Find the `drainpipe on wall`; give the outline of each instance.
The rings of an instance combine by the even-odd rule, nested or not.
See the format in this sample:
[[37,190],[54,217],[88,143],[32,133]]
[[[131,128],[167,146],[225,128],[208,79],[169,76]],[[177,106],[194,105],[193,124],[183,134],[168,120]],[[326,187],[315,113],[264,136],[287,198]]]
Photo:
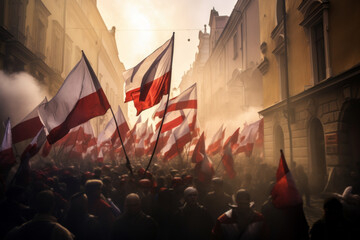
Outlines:
[[[66,31],[66,12],[67,0],[64,0],[64,4],[63,17],[63,25],[64,31],[63,42],[62,46],[63,44],[62,59],[62,63],[60,76],[61,78],[61,73],[64,72],[65,52],[65,47]],[[66,77],[67,76],[63,77],[66,78]]]
[[287,39],[287,26],[286,5],[286,0],[283,0],[283,14],[284,34],[284,45],[285,65],[285,72],[286,102],[287,108],[285,111],[285,115],[287,119],[287,122],[289,134],[289,138],[290,156],[290,166],[292,167],[294,166],[293,155],[292,133],[291,127],[291,123],[294,119],[292,118],[294,117],[293,110],[291,107],[290,96],[289,83],[288,70],[288,66]]

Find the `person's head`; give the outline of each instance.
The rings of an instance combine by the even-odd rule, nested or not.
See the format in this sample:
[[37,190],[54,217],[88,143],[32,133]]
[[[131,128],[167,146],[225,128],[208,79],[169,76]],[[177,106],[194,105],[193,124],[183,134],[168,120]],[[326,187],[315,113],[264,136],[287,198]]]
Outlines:
[[334,198],[329,198],[324,201],[324,206],[323,204],[324,211],[324,215],[326,220],[335,221],[338,219],[342,218],[343,214],[343,207],[341,203],[337,198],[333,197]]
[[189,205],[193,205],[197,203],[198,193],[197,189],[193,187],[189,187],[184,190],[184,198],[187,204]]
[[77,193],[73,195],[70,200],[70,209],[71,209],[78,212],[87,213],[88,209],[88,200],[87,196],[83,193]]
[[241,189],[237,191],[235,195],[235,201],[239,210],[249,209],[250,207],[250,195],[245,189]]
[[95,179],[91,179],[93,180],[88,180],[85,184],[85,192],[88,198],[91,199],[99,198],[101,193],[103,184],[101,180]]
[[131,215],[135,215],[141,211],[141,201],[139,195],[135,193],[131,193],[126,196],[126,197],[124,205],[125,211],[127,213]]
[[36,197],[36,208],[38,213],[41,214],[51,214],[55,205],[55,200],[53,192],[49,190],[45,190],[38,193]]
[[213,188],[216,193],[219,192],[223,192],[223,180],[221,178],[215,177],[217,178],[213,178],[212,181]]

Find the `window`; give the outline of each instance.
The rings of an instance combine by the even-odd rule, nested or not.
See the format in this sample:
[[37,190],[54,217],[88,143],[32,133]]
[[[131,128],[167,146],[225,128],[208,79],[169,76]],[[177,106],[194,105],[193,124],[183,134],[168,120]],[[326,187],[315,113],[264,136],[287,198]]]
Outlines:
[[233,37],[233,49],[234,47],[233,51],[234,55],[233,54],[233,59],[236,59],[238,55],[238,36],[236,32]]
[[303,0],[297,9],[303,14],[304,18],[300,25],[304,27],[307,32],[310,39],[311,59],[312,64],[313,80],[314,84],[315,84],[331,76],[331,67],[329,53],[329,45],[328,28],[329,22],[328,18],[329,2],[327,1]]

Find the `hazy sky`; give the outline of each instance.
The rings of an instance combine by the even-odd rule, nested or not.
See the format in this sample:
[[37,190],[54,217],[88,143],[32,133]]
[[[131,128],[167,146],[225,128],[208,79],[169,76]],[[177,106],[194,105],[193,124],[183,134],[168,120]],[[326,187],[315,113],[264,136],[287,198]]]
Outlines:
[[[124,64],[126,69],[133,67],[167,40],[171,37],[173,32],[175,32],[175,42],[173,68],[172,88],[178,86],[185,71],[189,69],[195,58],[195,54],[197,51],[199,30],[204,30],[204,24],[208,24],[210,12],[213,7],[219,12],[219,15],[230,15],[233,8],[237,0],[97,0],[98,8],[108,28],[116,26],[116,39],[119,52],[119,58]],[[129,103],[129,115],[131,122],[134,122],[135,109],[132,107],[132,103]]]

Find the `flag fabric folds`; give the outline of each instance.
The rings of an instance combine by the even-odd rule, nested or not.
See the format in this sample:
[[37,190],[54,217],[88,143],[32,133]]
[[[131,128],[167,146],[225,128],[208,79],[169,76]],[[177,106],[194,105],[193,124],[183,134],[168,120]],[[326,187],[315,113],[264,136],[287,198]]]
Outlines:
[[57,93],[50,101],[40,106],[38,111],[40,119],[45,127],[45,129],[49,143],[52,144],[67,134],[71,128],[73,128],[91,119],[91,118],[105,114],[110,107],[109,103],[101,87],[99,82],[84,53],[83,54],[81,59],[79,62],[70,73]]
[[284,155],[282,150],[280,150],[281,154],[279,164],[276,175],[276,182],[271,192],[272,199],[273,205],[277,208],[285,208],[300,205],[302,205],[302,200],[301,196],[298,191],[294,180],[291,173],[288,168]]
[[204,155],[203,161],[196,163],[194,171],[196,176],[200,182],[210,182],[213,177],[215,173],[211,159],[205,154]]
[[[170,100],[169,101],[167,109],[167,113],[178,110],[189,109],[197,109],[197,90],[196,83],[184,91],[179,95],[175,97]],[[164,114],[166,103],[166,98],[163,97],[162,101],[160,102],[159,106],[153,115],[153,118],[157,117],[162,118]]]
[[5,131],[2,143],[0,147],[0,166],[2,170],[4,170],[8,171],[16,162],[16,160],[13,152],[12,141],[12,136],[11,127],[10,118],[8,118],[6,125]]
[[[161,129],[161,133],[163,133],[167,131],[169,131],[181,125],[185,119],[185,115],[184,115],[183,111],[179,110],[181,111],[174,111],[166,114],[163,125]],[[157,131],[160,127],[161,123],[162,120],[156,124],[156,129]]]
[[238,146],[236,150],[235,149],[235,153],[240,153],[244,152],[247,156],[250,156],[252,152],[255,143],[263,141],[263,132],[262,134],[263,128],[263,119],[262,119],[250,124],[245,126],[240,135],[238,139]]
[[230,136],[228,138],[225,142],[223,146],[224,148],[224,149],[228,146],[230,147],[233,152],[238,146],[237,141],[238,143],[239,132],[240,128],[237,128],[234,133]]
[[229,179],[233,179],[236,175],[236,173],[234,167],[234,161],[233,157],[232,152],[229,145],[228,144],[224,150],[223,155],[221,160],[223,164],[225,172],[229,178]]
[[38,110],[39,106],[47,102],[46,96],[43,101],[30,112],[25,118],[21,120],[21,122],[16,125],[12,128],[12,136],[13,144],[15,144],[28,139],[34,138],[41,129],[43,125],[40,120],[38,114]]
[[169,94],[171,77],[171,66],[174,41],[174,37],[173,37],[134,67],[128,70],[123,73],[125,80],[125,102],[133,101],[138,115],[144,110],[149,108],[159,103],[163,95]]
[[46,141],[46,136],[45,131],[43,126],[33,139],[25,149],[22,154],[21,157],[21,161],[25,161],[25,160],[29,159],[38,153],[43,145],[47,140]]
[[203,161],[205,154],[205,141],[204,132],[203,132],[200,137],[194,149],[191,160],[192,163],[198,163],[202,161]]
[[207,153],[210,155],[214,155],[220,152],[222,148],[222,142],[224,138],[225,133],[225,129],[223,129],[223,124],[215,134],[212,139],[211,143],[208,147],[207,149]]

